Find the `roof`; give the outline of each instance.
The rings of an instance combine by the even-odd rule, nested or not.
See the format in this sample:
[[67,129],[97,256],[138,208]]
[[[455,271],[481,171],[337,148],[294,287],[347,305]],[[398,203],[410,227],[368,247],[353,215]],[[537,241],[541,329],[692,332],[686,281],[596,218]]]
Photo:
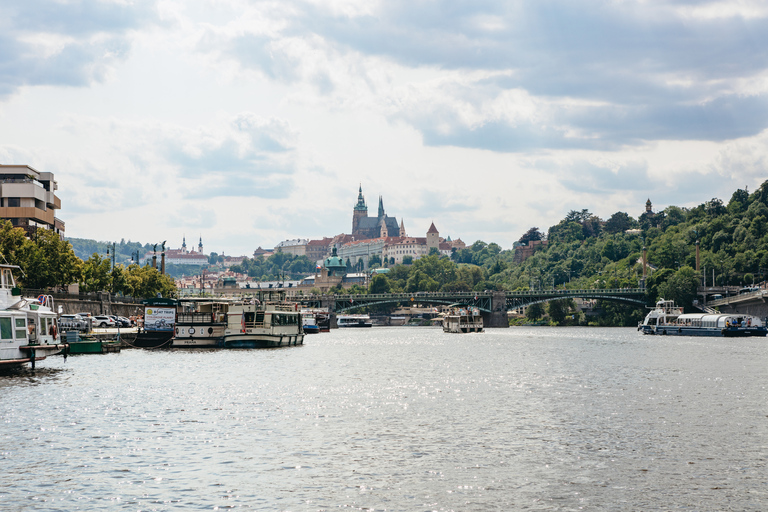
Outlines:
[[428,231],[427,232],[428,234],[437,233],[438,233],[438,231],[434,224],[434,222],[432,222],[430,227]]

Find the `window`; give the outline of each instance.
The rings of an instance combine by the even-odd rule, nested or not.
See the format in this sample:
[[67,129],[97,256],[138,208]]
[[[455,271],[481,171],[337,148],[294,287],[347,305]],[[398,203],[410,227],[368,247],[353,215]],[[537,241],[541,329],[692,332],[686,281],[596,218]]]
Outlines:
[[13,339],[12,332],[12,327],[11,318],[7,317],[2,317],[0,320],[0,340],[5,341],[9,341]]
[[20,207],[20,198],[7,198],[7,203],[8,207]]
[[[16,330],[15,335],[16,339],[26,339],[26,323],[24,318],[16,318],[15,321]],[[34,323],[29,324],[34,328]]]

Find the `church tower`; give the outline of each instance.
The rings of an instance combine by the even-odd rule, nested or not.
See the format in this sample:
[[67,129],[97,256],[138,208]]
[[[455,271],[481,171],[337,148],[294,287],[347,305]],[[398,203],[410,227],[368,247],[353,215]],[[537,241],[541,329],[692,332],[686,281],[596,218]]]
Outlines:
[[434,246],[439,252],[439,233],[432,221],[430,228],[427,232],[427,249],[429,253]]
[[185,239],[185,235],[183,238],[183,242],[181,248],[181,252],[182,254],[186,254],[187,252],[187,248]]
[[203,246],[201,236],[200,238],[198,248],[198,252],[199,254],[203,254]]
[[404,225],[404,221],[402,218],[401,221],[399,229],[399,236],[402,237],[407,237],[407,236]]
[[378,219],[382,219],[385,217],[385,213],[383,205],[383,198],[381,195],[379,198],[378,215]]
[[368,209],[363,196],[362,191],[361,185],[360,184],[358,199],[353,211],[352,230],[352,235],[355,236],[359,235],[358,230],[361,217],[362,218],[367,217],[367,213]]

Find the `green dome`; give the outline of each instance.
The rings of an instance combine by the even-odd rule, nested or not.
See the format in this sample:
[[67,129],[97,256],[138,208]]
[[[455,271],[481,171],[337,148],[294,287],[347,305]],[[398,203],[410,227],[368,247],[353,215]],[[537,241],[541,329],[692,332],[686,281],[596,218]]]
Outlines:
[[332,251],[332,255],[325,260],[324,263],[325,268],[328,270],[329,275],[343,275],[346,270],[346,266],[342,258],[338,257],[337,253],[337,249],[334,247]]

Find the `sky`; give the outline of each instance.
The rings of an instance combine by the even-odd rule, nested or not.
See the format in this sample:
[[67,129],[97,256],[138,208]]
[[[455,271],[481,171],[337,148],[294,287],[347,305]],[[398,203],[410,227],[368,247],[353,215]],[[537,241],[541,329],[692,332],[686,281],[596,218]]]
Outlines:
[[409,0],[5,0],[0,7],[0,164],[26,164],[55,175],[67,237],[166,244],[170,249],[203,241],[205,252],[249,256],[258,246],[269,248],[286,239],[313,239],[351,232],[352,213],[360,186],[373,216],[381,195],[387,214],[403,220],[408,236],[424,236],[433,221],[442,237],[499,244],[506,250],[531,226],[547,230],[572,210],[587,209],[605,220],[619,210],[637,218],[649,197],[657,211],[669,206],[696,206],[716,196],[726,202],[736,188],[756,189],[768,176],[768,4],[761,0],[698,1],[676,0]]

